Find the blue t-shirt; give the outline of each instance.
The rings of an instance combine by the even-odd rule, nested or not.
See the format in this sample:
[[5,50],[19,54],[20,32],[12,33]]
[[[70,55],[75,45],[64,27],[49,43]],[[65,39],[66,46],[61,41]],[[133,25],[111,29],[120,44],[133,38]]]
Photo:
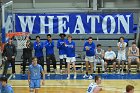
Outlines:
[[30,79],[34,80],[41,79],[41,73],[43,70],[42,66],[38,64],[35,66],[31,64],[29,67],[30,77]]
[[48,40],[45,42],[46,54],[47,55],[53,55],[54,53],[54,41],[50,42]]
[[[84,51],[86,51],[86,56],[94,56],[95,54],[95,45],[93,41],[90,45],[89,42],[85,42],[84,47]],[[90,50],[86,50],[86,47],[90,48],[88,49]]]
[[69,42],[67,39],[66,43],[65,48],[66,46],[66,53],[67,57],[75,57],[75,42],[73,41]]
[[2,86],[1,91],[0,93],[14,93],[14,92],[11,86],[7,84],[6,86]]
[[43,44],[44,46],[43,42],[34,42],[34,46],[35,54],[36,57],[43,57]]
[[63,55],[66,54],[66,48],[65,47],[66,39],[59,39],[57,42],[57,47],[59,50],[59,55]]

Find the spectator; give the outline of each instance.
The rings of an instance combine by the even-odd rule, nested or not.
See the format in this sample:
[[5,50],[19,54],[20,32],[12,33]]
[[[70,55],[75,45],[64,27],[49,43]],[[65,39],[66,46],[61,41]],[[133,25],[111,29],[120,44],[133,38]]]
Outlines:
[[133,42],[131,46],[130,48],[129,46],[128,53],[128,73],[132,72],[131,71],[131,62],[135,62],[133,61],[137,62],[137,72],[139,73],[140,72],[139,68],[140,64],[139,57],[140,56],[139,53],[139,48],[137,47],[135,42]]
[[86,55],[85,59],[86,63],[86,74],[82,77],[84,78],[88,77],[88,76],[89,64],[91,68],[90,70],[90,74],[89,79],[90,79],[94,78],[92,77],[93,69],[93,64],[95,52],[95,45],[93,41],[92,37],[89,37],[87,42],[85,42],[84,47],[84,51],[86,51]]
[[104,51],[105,50],[101,49],[101,44],[99,44],[98,43],[97,48],[95,51],[95,55],[94,68],[94,74],[96,71],[96,64],[101,63],[102,67],[102,72],[103,74],[105,70],[104,65],[105,67],[104,62],[104,58],[103,60],[104,56]]
[[116,70],[116,61],[115,63],[116,59],[116,55],[114,51],[112,51],[112,47],[110,45],[108,48],[108,51],[105,52],[105,57],[104,55],[105,63],[105,69],[107,72],[107,65],[113,65],[113,71],[115,74]]
[[35,57],[37,57],[38,61],[38,62],[42,67],[44,70],[44,61],[43,50],[43,46],[44,48],[43,42],[40,41],[40,36],[36,36],[36,42],[34,42],[34,47],[35,53]]
[[65,70],[67,68],[66,57],[66,52],[65,45],[66,41],[65,36],[67,35],[63,34],[58,35],[61,37],[57,42],[57,48],[59,49],[59,53],[60,65],[60,72],[62,75],[62,70],[63,60],[65,64]]
[[4,66],[3,76],[6,76],[8,67],[9,67],[10,62],[11,63],[12,69],[12,75],[14,79],[15,77],[15,58],[17,53],[16,46],[12,43],[12,39],[9,39],[7,44],[5,44],[3,52],[3,55],[5,59]]
[[49,33],[47,36],[47,42],[46,40],[44,47],[45,45],[46,51],[46,58],[47,68],[48,76],[50,76],[50,61],[52,61],[55,74],[56,72],[56,61],[54,53],[54,41],[53,41],[51,36]]

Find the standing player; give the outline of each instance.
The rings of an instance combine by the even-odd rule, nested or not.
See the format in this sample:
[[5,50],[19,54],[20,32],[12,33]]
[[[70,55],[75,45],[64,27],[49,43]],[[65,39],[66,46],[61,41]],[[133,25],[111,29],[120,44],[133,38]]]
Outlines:
[[35,53],[35,57],[37,57],[38,61],[38,62],[43,68],[44,70],[44,62],[43,49],[43,42],[40,41],[40,36],[36,36],[36,42],[34,42],[34,47]]
[[117,44],[118,50],[118,54],[117,58],[118,62],[118,73],[120,73],[120,63],[122,63],[122,68],[121,73],[123,74],[124,65],[124,61],[126,61],[126,48],[127,44],[128,43],[124,42],[124,37],[120,37],[119,42]]
[[67,65],[68,75],[67,79],[70,79],[70,64],[72,63],[74,71],[74,78],[75,80],[77,76],[76,73],[75,60],[76,62],[75,53],[75,43],[76,42],[72,41],[72,36],[70,35],[68,35],[68,40],[67,40],[65,45],[66,49],[66,57],[67,55],[66,59]]
[[95,76],[94,81],[95,79],[95,83],[92,82],[88,87],[87,92],[85,93],[98,93],[103,89],[99,86],[101,83],[101,77],[97,76]]
[[0,70],[2,66],[2,42],[0,40]]
[[57,48],[59,49],[59,53],[60,65],[60,73],[62,73],[62,69],[63,61],[65,62],[65,70],[67,68],[66,57],[66,52],[65,45],[66,41],[65,36],[67,35],[63,34],[58,35],[62,38],[58,40],[57,43]]
[[132,72],[131,71],[131,62],[132,62],[136,61],[137,63],[137,71],[139,74],[139,68],[140,64],[139,57],[139,48],[137,47],[135,42],[133,42],[131,47],[129,47],[128,52],[128,73]]
[[43,85],[45,84],[45,74],[43,70],[42,66],[37,63],[37,58],[35,57],[32,58],[32,63],[29,67],[28,74],[28,81],[30,89],[30,93],[34,93],[35,90],[35,93],[38,93],[38,89],[40,88],[41,76],[41,72],[43,76],[42,86]]
[[93,71],[93,64],[95,52],[95,45],[93,41],[92,37],[89,37],[87,42],[85,42],[84,47],[84,51],[86,51],[86,55],[85,59],[86,63],[86,74],[82,77],[84,78],[88,77],[89,63],[91,68],[90,71],[91,76],[90,74],[89,79],[90,79],[94,78],[92,77]]
[[1,77],[0,80],[1,84],[0,89],[0,93],[14,93],[14,92],[11,86],[7,84],[7,78],[5,77]]
[[104,56],[104,51],[105,50],[101,49],[101,44],[99,44],[98,43],[97,48],[95,51],[95,56],[94,69],[94,74],[96,71],[96,64],[101,63],[102,67],[102,72],[103,74],[105,70],[104,66],[105,68],[104,63],[104,58],[103,60]]
[[23,75],[21,76],[25,76],[25,72],[26,66],[28,64],[26,64],[28,60],[29,64],[30,65],[32,61],[32,57],[33,43],[29,40],[31,40],[31,37],[29,36],[27,36],[26,39],[27,40],[26,44],[26,48],[23,48]]
[[47,68],[48,76],[50,76],[50,61],[52,60],[54,71],[56,74],[56,61],[54,53],[54,41],[52,39],[50,34],[48,34],[47,37],[47,41],[45,42],[46,54],[46,58]]

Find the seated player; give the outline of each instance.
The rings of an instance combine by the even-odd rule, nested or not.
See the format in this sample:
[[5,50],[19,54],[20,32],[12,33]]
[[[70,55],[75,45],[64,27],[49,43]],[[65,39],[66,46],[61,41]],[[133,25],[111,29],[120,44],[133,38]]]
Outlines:
[[101,77],[97,76],[95,76],[94,81],[95,79],[95,83],[91,82],[93,83],[89,84],[88,88],[86,93],[98,93],[103,89],[99,86],[101,83]]
[[139,57],[139,48],[137,47],[135,42],[133,42],[131,47],[129,47],[128,52],[128,73],[132,72],[131,71],[131,62],[135,62],[133,61],[137,62],[137,71],[139,74],[139,68],[140,64]]
[[40,88],[41,74],[41,72],[43,76],[43,80],[42,85],[44,85],[45,81],[45,76],[42,66],[37,63],[37,58],[35,57],[32,58],[32,63],[29,67],[28,74],[28,80],[30,89],[30,93],[34,93],[35,90],[35,93],[38,93],[38,89]]
[[101,49],[101,44],[99,44],[98,43],[97,48],[95,51],[95,55],[94,68],[94,74],[96,71],[96,64],[101,63],[102,67],[102,72],[103,74],[105,70],[104,65],[104,58],[103,60],[104,56],[104,51],[105,50]]
[[134,93],[134,86],[131,85],[127,85],[126,88],[126,92],[124,93]]
[[1,77],[0,80],[0,93],[14,93],[14,92],[11,86],[7,84],[7,78],[5,77]]
[[115,63],[116,59],[116,55],[114,51],[112,51],[112,47],[110,45],[108,48],[108,51],[105,52],[105,57],[104,55],[105,63],[105,69],[107,72],[107,65],[113,65],[113,70],[115,74],[116,71],[116,61]]

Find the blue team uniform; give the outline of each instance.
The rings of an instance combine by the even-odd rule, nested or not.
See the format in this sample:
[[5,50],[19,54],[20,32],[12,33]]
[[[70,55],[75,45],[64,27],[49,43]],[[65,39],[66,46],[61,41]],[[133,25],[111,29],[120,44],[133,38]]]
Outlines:
[[1,81],[0,84],[0,93],[1,93],[2,85]]
[[57,47],[59,50],[59,55],[65,55],[66,53],[65,42],[66,44],[66,39],[59,39],[57,42]]
[[39,42],[38,44],[38,42],[34,42],[34,45],[35,55],[37,58],[42,57],[43,57],[43,46],[44,46],[43,42]]
[[[89,42],[85,42],[84,46],[84,51],[86,51],[86,56],[94,56],[95,54],[95,45],[93,41],[90,45]],[[89,51],[88,49],[87,51],[85,47],[88,46],[89,47]]]
[[65,48],[66,46],[66,53],[67,57],[75,57],[75,42],[73,41],[71,41],[71,44],[67,39],[66,43]]
[[31,64],[29,67],[30,75],[30,88],[40,88],[40,87],[41,73],[43,70],[42,66],[38,64],[35,66]]
[[1,89],[0,93],[14,93],[12,87],[11,86],[7,84],[6,86],[2,86]]
[[50,42],[48,40],[45,42],[46,54],[47,55],[54,55],[54,41]]

